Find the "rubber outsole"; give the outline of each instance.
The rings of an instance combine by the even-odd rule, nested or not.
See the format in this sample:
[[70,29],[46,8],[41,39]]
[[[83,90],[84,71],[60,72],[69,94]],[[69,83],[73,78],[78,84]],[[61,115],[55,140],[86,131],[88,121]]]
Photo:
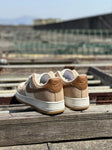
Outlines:
[[44,113],[42,114],[53,115],[60,114],[64,112],[65,110],[65,108],[59,111],[55,111],[49,112],[42,110],[28,103],[22,101],[16,97],[16,98],[19,102],[27,105],[32,107],[38,111],[39,112]]
[[72,107],[65,105],[67,107],[72,110],[76,111],[80,111],[85,110],[89,108],[89,106],[84,107],[80,107],[76,108],[77,107]]

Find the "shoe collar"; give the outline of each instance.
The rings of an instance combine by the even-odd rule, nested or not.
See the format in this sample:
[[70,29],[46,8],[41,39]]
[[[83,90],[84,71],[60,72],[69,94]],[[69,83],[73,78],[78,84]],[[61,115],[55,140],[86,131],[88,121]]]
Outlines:
[[60,77],[62,79],[63,83],[64,84],[68,84],[74,81],[79,75],[76,70],[64,69],[64,70],[60,72],[61,71],[57,71],[56,75]]

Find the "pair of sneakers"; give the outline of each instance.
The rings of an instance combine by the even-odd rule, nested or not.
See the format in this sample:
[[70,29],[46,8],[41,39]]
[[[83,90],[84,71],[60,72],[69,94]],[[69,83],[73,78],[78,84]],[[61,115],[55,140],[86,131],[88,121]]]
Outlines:
[[30,76],[26,82],[20,83],[17,89],[16,96],[17,100],[33,107],[39,111],[43,113],[53,115],[51,114],[56,114],[64,112],[65,108],[65,105],[71,109],[74,110],[83,110],[88,108],[89,106],[88,87],[88,83],[87,76],[85,75],[79,75],[76,71],[76,70],[65,69],[62,71],[58,71],[55,73],[54,74],[51,70],[49,73],[37,74],[35,73]]

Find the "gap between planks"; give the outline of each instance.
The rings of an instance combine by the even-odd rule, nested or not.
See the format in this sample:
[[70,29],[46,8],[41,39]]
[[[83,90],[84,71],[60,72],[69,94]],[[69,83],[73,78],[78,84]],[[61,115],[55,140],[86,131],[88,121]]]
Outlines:
[[99,150],[99,146],[100,148],[100,150],[112,150],[112,139],[93,139],[95,140],[88,139],[90,140],[74,141],[69,141],[61,142],[51,143],[39,144],[23,145],[10,146],[6,147],[0,147],[0,150],[37,150],[35,149],[40,150],[74,150],[75,147],[75,150]]

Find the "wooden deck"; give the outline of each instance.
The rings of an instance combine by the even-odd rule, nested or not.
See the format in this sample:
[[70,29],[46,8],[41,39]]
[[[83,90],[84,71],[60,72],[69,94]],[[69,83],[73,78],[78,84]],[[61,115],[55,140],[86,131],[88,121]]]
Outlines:
[[[0,77],[0,150],[22,149],[24,150],[29,149],[36,150],[34,149],[51,150],[60,150],[67,149],[74,150],[74,148],[80,150],[88,150],[86,149],[95,150],[103,150],[112,150],[112,127],[111,129],[112,123],[112,77],[110,71],[108,74],[108,66],[101,67],[101,66],[94,67],[90,65],[64,65],[24,65],[23,66],[19,65],[8,65],[10,66],[5,65],[0,67],[1,72]],[[64,113],[58,115],[50,116],[42,114],[38,112],[29,106],[27,106],[18,102],[15,97],[16,88],[19,83],[24,81],[27,79],[28,75],[32,73],[33,71],[39,73],[52,70],[52,71],[61,70],[68,67],[75,68],[79,73],[83,73],[88,75],[88,81],[90,102],[91,104],[89,109],[84,111],[73,111],[67,108]],[[109,66],[109,70],[112,69],[111,63]],[[107,71],[103,70],[103,68]]]
[[74,140],[84,140],[102,138],[112,138],[112,127],[111,129],[112,121],[112,105],[101,105],[97,106],[95,105],[91,105],[89,109],[85,111],[73,111],[69,109],[66,108],[66,111],[62,114],[53,116],[49,116],[41,114],[34,110],[30,107],[22,104],[15,104],[17,105],[8,106],[4,106],[0,107],[0,140],[0,146],[18,145],[25,144],[31,144],[47,142],[65,141]]

